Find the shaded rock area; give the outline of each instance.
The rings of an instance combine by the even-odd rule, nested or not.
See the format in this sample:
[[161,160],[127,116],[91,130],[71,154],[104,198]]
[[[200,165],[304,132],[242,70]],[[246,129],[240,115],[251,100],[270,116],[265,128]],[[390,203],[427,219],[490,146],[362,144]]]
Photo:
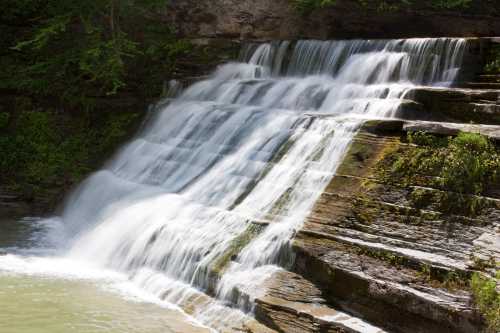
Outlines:
[[320,39],[343,38],[385,38],[485,36],[493,36],[500,35],[500,4],[493,1],[478,1],[465,10],[459,11],[432,8],[424,3],[419,3],[409,8],[404,6],[398,10],[381,10],[376,3],[364,2],[352,0],[338,0],[334,6],[316,10],[306,15],[302,15],[292,7],[290,0],[258,0],[250,1],[228,0],[173,0],[160,14],[166,22],[173,24],[182,35],[210,38],[265,39],[288,39],[311,38]]
[[[269,294],[257,300],[257,319],[269,326],[283,332],[356,332],[355,328],[343,327],[338,323],[324,323],[318,313],[341,311],[352,316],[349,322],[362,320],[376,332],[381,329],[393,332],[480,332],[484,327],[484,321],[476,311],[469,286],[469,280],[473,272],[498,268],[494,263],[500,261],[500,196],[497,190],[480,199],[487,201],[489,208],[477,215],[443,212],[432,202],[416,207],[411,198],[413,191],[440,192],[439,188],[424,188],[416,184],[399,184],[388,181],[379,171],[384,160],[413,147],[405,141],[405,131],[421,130],[440,135],[449,135],[459,130],[473,130],[496,136],[500,127],[490,126],[478,126],[412,121],[372,121],[365,124],[356,137],[336,175],[320,198],[304,226],[297,234],[293,246],[296,257],[293,273],[286,272],[274,277]],[[361,332],[373,332],[365,327]]]
[[13,191],[11,191],[0,189],[0,208],[1,216],[6,219],[9,218],[17,218],[29,215],[30,209],[29,203],[22,199],[21,195]]

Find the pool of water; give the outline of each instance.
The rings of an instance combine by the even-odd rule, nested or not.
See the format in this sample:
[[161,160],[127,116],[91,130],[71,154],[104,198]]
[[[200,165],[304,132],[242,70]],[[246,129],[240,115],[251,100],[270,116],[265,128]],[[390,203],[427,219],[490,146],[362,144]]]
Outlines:
[[27,219],[20,221],[1,221],[0,226],[0,332],[5,333],[137,333],[187,333],[210,332],[207,328],[201,326],[180,310],[171,305],[165,304],[153,299],[148,300],[146,295],[139,295],[140,291],[134,290],[124,277],[108,272],[94,271],[73,262],[66,262],[62,259],[40,256],[28,249],[43,239],[39,237],[44,227],[37,224],[37,219]]

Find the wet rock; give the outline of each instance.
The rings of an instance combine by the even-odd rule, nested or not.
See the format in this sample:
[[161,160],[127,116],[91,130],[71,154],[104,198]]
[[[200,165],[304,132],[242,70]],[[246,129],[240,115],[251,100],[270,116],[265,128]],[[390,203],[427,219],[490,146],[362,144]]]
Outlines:
[[423,106],[423,111],[429,114],[432,120],[462,122],[468,123],[472,122],[484,124],[500,124],[500,91],[494,90],[479,90],[452,88],[417,88],[410,91],[407,96]]
[[[359,132],[336,175],[318,201],[303,228],[296,236],[293,247],[297,257],[293,271],[313,282],[327,306],[361,317],[373,324],[395,332],[479,332],[484,322],[474,309],[468,283],[476,264],[471,259],[493,262],[500,260],[500,246],[498,238],[498,218],[500,203],[496,196],[484,198],[490,208],[479,216],[460,215],[446,216],[432,201],[417,209],[409,198],[415,189],[436,198],[443,190],[421,187],[415,184],[390,183],[377,171],[379,162],[403,149],[413,149],[400,139],[405,131],[421,130],[440,135],[456,134],[460,131],[473,131],[496,137],[500,127],[415,121],[369,121]],[[282,304],[267,305],[278,312],[284,312]]]
[[355,316],[336,310],[333,306],[325,304],[327,302],[322,297],[322,291],[311,282],[296,274],[289,272],[283,271],[274,274],[267,284],[267,294],[256,299],[256,318],[261,322],[281,332],[339,332],[360,333],[364,332],[379,333],[383,333],[384,331]]
[[256,39],[291,39],[308,38],[321,39],[344,38],[392,38],[460,36],[494,36],[500,34],[500,6],[492,3],[469,7],[466,15],[458,15],[454,11],[437,10],[424,5],[413,9],[404,8],[400,11],[381,11],[370,3],[363,5],[353,0],[339,0],[334,7],[322,8],[303,16],[293,8],[289,0],[258,0],[250,1],[228,0],[176,0],[170,2],[168,8],[159,12],[165,21],[173,26],[184,36],[215,38]]
[[32,208],[30,202],[22,195],[18,193],[12,191],[8,191],[0,188],[0,217],[5,219],[9,218],[14,219],[29,215],[31,214]]

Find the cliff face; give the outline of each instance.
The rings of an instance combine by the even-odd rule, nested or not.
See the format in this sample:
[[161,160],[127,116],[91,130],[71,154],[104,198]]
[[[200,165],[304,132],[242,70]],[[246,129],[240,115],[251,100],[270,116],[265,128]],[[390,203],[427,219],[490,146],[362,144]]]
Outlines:
[[249,1],[227,0],[173,0],[161,14],[165,21],[173,24],[181,35],[199,38],[275,39],[289,39],[310,38],[319,39],[342,38],[399,38],[422,37],[454,37],[491,36],[500,35],[500,3],[489,1],[483,1],[462,11],[440,10],[424,6],[388,11],[382,11],[376,8],[363,6],[357,1],[349,0],[339,0],[334,6],[317,10],[305,15],[298,13],[290,4],[290,0],[259,0]]

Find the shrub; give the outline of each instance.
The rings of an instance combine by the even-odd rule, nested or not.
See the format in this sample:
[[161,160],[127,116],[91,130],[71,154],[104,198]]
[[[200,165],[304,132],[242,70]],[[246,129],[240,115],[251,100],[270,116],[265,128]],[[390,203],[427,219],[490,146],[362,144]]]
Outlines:
[[408,142],[417,145],[402,154],[394,163],[392,167],[393,172],[409,180],[419,175],[432,176],[436,178],[432,185],[437,185],[445,189],[462,194],[481,195],[489,185],[497,180],[500,166],[500,156],[496,148],[486,136],[473,133],[460,133],[457,137],[445,139],[422,133],[408,133]]

